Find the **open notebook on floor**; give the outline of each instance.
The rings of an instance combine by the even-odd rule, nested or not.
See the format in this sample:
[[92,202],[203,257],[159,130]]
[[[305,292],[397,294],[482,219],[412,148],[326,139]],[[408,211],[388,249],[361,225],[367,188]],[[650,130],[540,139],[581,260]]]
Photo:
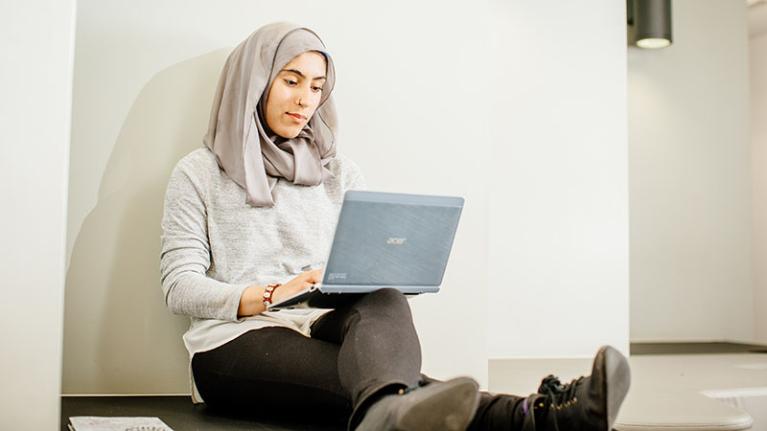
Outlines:
[[334,308],[354,300],[361,294],[387,287],[395,288],[408,295],[439,291],[452,247],[464,201],[461,197],[407,194],[363,191],[347,191],[345,195],[325,269],[322,282],[268,307],[269,311],[294,308]]
[[170,427],[157,417],[118,417],[96,416],[71,416],[67,425],[70,431],[173,431]]

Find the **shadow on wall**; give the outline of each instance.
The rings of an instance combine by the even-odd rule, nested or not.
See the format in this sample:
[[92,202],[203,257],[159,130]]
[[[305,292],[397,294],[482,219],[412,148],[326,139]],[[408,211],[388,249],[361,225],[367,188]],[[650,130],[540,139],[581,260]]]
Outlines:
[[62,393],[67,394],[121,394],[189,393],[187,370],[188,357],[181,338],[189,323],[188,317],[172,315],[166,308],[160,285],[159,263],[162,208],[167,181],[176,162],[187,153],[202,146],[202,138],[207,129],[209,113],[218,77],[230,49],[222,49],[176,64],[158,73],[143,87],[124,121],[101,181],[97,204],[84,220],[74,244],[66,279]]

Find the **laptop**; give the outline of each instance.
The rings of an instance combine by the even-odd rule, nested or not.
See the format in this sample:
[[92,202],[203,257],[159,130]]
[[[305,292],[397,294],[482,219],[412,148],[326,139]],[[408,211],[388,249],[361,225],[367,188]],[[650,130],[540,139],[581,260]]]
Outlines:
[[350,190],[345,193],[331,248],[326,263],[322,282],[314,285],[290,297],[269,305],[267,311],[298,308],[336,308],[354,301],[364,294],[382,288],[395,288],[407,295],[439,292],[465,200],[460,197],[408,194]]

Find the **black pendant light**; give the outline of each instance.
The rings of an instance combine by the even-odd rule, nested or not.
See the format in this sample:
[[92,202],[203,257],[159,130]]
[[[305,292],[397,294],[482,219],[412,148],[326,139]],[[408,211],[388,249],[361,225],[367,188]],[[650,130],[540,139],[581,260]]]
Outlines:
[[627,10],[628,24],[632,27],[634,44],[641,48],[655,49],[669,47],[672,43],[672,11],[671,0],[627,0]]

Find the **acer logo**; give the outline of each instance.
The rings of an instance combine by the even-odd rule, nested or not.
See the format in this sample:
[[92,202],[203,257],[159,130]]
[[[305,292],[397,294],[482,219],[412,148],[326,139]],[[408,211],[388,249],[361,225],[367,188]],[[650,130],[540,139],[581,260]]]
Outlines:
[[386,243],[392,245],[402,245],[406,240],[406,238],[401,238],[391,237],[387,239]]

